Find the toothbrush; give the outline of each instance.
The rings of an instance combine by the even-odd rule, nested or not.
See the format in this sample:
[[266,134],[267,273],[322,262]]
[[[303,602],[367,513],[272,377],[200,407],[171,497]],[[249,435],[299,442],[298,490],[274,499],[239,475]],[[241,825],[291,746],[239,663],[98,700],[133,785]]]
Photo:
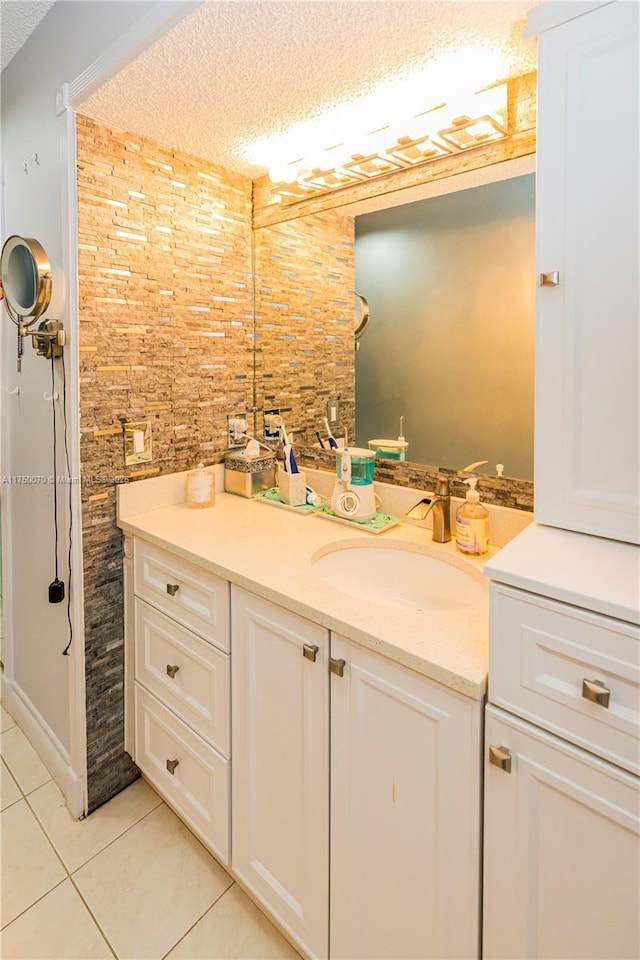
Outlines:
[[336,441],[329,426],[328,417],[324,417],[324,422],[328,437],[327,437],[330,448],[337,449],[338,446]]
[[280,428],[284,445],[284,468],[286,473],[293,474],[299,473],[299,471],[293,450],[283,423],[281,423]]
[[319,443],[321,449],[325,449],[325,444],[318,430],[317,432],[316,430],[315,435]]

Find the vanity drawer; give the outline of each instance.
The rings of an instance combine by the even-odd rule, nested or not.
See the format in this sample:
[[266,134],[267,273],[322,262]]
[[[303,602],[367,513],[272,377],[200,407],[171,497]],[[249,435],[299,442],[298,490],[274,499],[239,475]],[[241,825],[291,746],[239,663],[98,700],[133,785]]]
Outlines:
[[135,687],[135,761],[147,778],[187,824],[225,865],[229,862],[230,848],[230,829],[229,762],[178,719],[155,698],[136,682]]
[[136,539],[134,551],[134,593],[139,597],[226,652],[230,650],[229,631],[229,586],[227,581],[208,572],[163,550]]
[[228,758],[230,741],[229,724],[230,705],[229,690],[230,683],[229,656],[176,623],[137,597],[135,603],[135,678]]
[[[492,583],[489,686],[489,700],[510,712],[533,722],[632,772],[640,772],[640,630],[632,625],[497,584]],[[599,697],[601,703],[588,697]]]

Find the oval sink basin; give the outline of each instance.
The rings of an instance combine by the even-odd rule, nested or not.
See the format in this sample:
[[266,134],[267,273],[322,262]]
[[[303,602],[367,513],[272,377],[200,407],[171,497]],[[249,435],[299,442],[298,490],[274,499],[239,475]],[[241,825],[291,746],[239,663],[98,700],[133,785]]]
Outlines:
[[365,545],[360,542],[353,545],[346,544],[320,551],[312,559],[314,571],[330,584],[348,595],[377,604],[413,610],[440,611],[461,609],[481,602],[487,598],[487,586],[480,572],[465,570],[444,559],[417,552],[409,547],[392,547],[388,545]]

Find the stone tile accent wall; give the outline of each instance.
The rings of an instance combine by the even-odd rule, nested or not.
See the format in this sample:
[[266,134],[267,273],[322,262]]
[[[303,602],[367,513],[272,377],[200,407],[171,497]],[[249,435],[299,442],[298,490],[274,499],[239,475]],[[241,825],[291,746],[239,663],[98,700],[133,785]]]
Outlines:
[[355,402],[354,301],[354,218],[329,211],[257,230],[254,235],[256,283],[256,394],[258,411],[279,407],[288,430],[293,432],[298,443],[314,443],[316,430],[325,433],[323,425],[328,400],[340,400],[339,422],[354,437]]
[[[123,622],[122,537],[115,523],[115,478],[134,478],[189,469],[201,461],[207,464],[221,461],[226,444],[226,415],[253,408],[253,335],[251,241],[251,180],[229,173],[196,158],[166,150],[139,136],[115,133],[85,118],[78,117],[78,163],[80,307],[79,315],[81,441],[89,807],[92,811],[137,776],[137,770],[123,750]],[[154,460],[141,468],[124,468],[123,421],[151,421]]]

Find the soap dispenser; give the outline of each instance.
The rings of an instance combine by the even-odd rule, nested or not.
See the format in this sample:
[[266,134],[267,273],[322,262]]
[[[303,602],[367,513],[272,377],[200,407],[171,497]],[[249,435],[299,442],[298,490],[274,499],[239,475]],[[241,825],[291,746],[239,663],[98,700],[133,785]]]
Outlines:
[[456,546],[461,552],[471,555],[481,555],[487,552],[489,540],[489,513],[479,502],[479,492],[475,489],[479,478],[473,477],[463,481],[470,487],[466,495],[466,501],[460,505],[456,512]]

